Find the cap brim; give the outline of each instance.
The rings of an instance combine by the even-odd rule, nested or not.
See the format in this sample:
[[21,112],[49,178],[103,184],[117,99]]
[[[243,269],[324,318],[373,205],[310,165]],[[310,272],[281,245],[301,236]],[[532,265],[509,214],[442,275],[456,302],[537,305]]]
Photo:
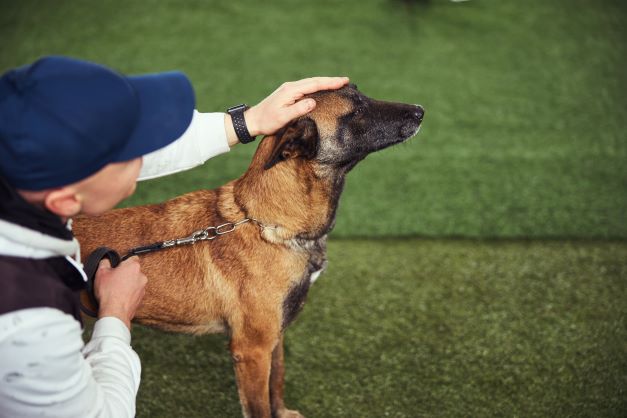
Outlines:
[[129,83],[137,94],[139,106],[138,121],[125,147],[115,159],[116,162],[127,161],[144,155],[164,147],[180,137],[190,125],[192,119],[195,103],[193,87],[188,79],[182,72],[167,72],[154,74],[126,77]]

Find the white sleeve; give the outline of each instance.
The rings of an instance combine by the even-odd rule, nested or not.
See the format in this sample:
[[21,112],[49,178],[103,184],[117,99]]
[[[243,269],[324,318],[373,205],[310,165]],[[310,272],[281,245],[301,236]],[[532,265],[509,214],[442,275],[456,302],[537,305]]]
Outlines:
[[81,335],[80,324],[71,316],[53,308],[31,308],[0,315],[0,400],[0,417],[38,416],[43,413],[50,417],[117,417],[133,417],[135,413],[135,400],[140,380],[140,363],[137,355],[130,346],[130,332],[118,318],[107,317],[96,321],[91,341],[85,347]]
[[224,125],[224,113],[201,113],[195,110],[189,126],[182,136],[167,146],[144,156],[142,168],[138,180],[146,180],[171,174],[190,169],[202,164],[210,158],[230,150]]

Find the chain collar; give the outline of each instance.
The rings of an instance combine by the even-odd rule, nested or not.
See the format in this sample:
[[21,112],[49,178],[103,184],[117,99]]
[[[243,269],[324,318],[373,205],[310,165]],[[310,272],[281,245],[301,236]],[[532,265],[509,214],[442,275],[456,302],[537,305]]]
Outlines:
[[130,249],[128,253],[121,259],[124,260],[132,256],[143,254],[164,249],[182,245],[194,244],[198,241],[208,241],[213,240],[223,235],[233,232],[236,228],[245,223],[252,222],[258,225],[263,230],[269,227],[254,218],[245,218],[235,222],[229,222],[216,226],[211,226],[194,232],[190,235],[185,237],[158,242],[151,244]]

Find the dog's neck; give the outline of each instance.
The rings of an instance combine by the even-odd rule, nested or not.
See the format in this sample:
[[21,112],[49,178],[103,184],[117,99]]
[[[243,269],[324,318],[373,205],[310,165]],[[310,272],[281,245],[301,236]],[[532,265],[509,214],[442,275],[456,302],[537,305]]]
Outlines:
[[269,227],[264,230],[264,237],[272,241],[286,241],[296,239],[315,240],[327,234],[334,225],[335,212],[344,182],[344,174],[338,171],[322,168],[314,162],[296,158],[285,160],[268,169],[263,168],[272,150],[275,138],[270,136],[263,139],[256,152],[249,168],[243,176],[233,182],[232,193],[234,203],[249,217],[254,218]]

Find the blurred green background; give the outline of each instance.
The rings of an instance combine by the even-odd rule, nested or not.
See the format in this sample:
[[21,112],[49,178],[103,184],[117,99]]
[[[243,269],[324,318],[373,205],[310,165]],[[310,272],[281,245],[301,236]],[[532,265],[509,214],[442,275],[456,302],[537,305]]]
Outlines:
[[[0,72],[46,54],[62,54],[96,61],[130,74],[177,69],[187,72],[195,87],[199,111],[220,111],[239,102],[256,103],[285,81],[316,75],[348,75],[366,95],[379,99],[422,104],[427,110],[421,133],[408,143],[370,156],[349,175],[329,249],[330,268],[311,292],[308,306],[287,334],[287,403],[311,417],[522,416],[627,416],[627,131],[627,2],[620,0],[472,0],[460,3],[444,0],[280,1],[1,1],[0,17]],[[138,416],[238,416],[240,410],[224,337],[170,335],[137,326],[133,342],[143,360],[144,374],[138,401]],[[240,146],[195,170],[141,184],[126,206],[160,201],[195,189],[216,187],[244,173],[256,146]]]
[[[341,203],[335,236],[414,236],[627,238],[627,141],[625,136],[627,76],[626,9],[624,1],[551,0],[500,1],[476,0],[458,4],[444,0],[284,1],[243,1],[80,1],[62,2],[4,1],[0,18],[0,70],[27,63],[45,54],[66,54],[99,62],[130,74],[178,69],[188,73],[196,89],[198,108],[203,111],[222,111],[234,103],[257,103],[283,82],[313,75],[348,75],[366,95],[380,99],[423,104],[427,112],[421,133],[409,143],[371,156],[351,173]],[[194,171],[141,186],[131,204],[160,201],[190,190],[216,187],[240,175],[248,165],[254,146],[240,147]]]

